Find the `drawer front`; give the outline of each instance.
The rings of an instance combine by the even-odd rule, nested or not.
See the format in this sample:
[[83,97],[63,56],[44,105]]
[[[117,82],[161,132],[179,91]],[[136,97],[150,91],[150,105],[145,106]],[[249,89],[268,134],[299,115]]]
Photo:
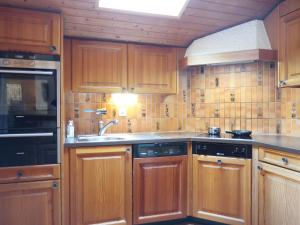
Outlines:
[[32,166],[28,167],[26,166],[18,167],[14,167],[0,168],[0,183],[22,182],[27,181],[35,181],[44,180],[59,179],[60,177],[60,165],[56,164],[54,165],[44,165]]
[[265,162],[275,165],[276,165],[293,170],[300,172],[300,155],[277,151],[272,149],[264,148],[260,148],[259,151],[259,160]]

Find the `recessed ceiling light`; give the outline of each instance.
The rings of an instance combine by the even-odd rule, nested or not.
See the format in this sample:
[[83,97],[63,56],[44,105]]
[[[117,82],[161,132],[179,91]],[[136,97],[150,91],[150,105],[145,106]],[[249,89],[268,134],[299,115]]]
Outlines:
[[134,12],[151,14],[169,16],[177,17],[181,16],[181,15],[187,4],[189,0],[99,0],[99,7],[101,8],[112,9],[128,11]]

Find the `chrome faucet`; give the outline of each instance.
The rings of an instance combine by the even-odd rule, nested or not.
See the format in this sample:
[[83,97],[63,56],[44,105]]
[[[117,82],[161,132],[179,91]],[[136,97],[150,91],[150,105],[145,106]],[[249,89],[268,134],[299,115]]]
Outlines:
[[99,136],[103,136],[108,128],[109,128],[114,125],[118,125],[119,121],[117,120],[112,120],[106,124],[104,126],[104,123],[101,119],[99,122]]
[[109,128],[114,125],[116,125],[120,122],[117,120],[112,120],[110,121],[106,124],[105,125],[103,119],[102,121],[102,116],[107,114],[107,111],[104,107],[103,109],[92,110],[88,109],[83,111],[86,112],[95,112],[97,116],[98,114],[100,117],[99,126],[99,130],[98,134],[99,136],[103,136],[108,128]]

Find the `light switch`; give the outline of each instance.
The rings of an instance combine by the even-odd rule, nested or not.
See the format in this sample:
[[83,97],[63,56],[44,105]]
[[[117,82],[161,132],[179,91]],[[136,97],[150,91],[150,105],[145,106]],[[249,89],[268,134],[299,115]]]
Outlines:
[[123,107],[119,109],[119,116],[122,117],[126,117],[127,115],[127,109],[124,107]]

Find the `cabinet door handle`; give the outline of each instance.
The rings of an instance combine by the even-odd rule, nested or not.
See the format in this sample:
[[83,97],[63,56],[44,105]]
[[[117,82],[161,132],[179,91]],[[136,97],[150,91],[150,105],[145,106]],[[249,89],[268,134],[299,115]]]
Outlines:
[[134,91],[136,89],[133,87],[131,87],[131,91]]
[[57,189],[59,186],[58,182],[54,181],[52,184],[52,188],[55,189]]
[[222,165],[222,160],[217,160],[217,164],[220,165]]
[[24,171],[23,170],[19,170],[18,172],[17,170],[17,177],[20,178],[24,176]]
[[282,161],[284,164],[284,165],[288,165],[288,162],[289,164],[288,158],[284,157],[283,156]]
[[55,52],[57,50],[56,46],[52,45],[50,46],[49,47],[50,51]]
[[282,87],[286,86],[286,81],[284,80],[280,80],[279,85],[281,87]]
[[258,164],[257,168],[260,172],[261,171],[263,170],[261,166],[259,165]]
[[257,168],[261,176],[263,176],[267,173],[262,169],[264,168],[260,165],[258,165]]

